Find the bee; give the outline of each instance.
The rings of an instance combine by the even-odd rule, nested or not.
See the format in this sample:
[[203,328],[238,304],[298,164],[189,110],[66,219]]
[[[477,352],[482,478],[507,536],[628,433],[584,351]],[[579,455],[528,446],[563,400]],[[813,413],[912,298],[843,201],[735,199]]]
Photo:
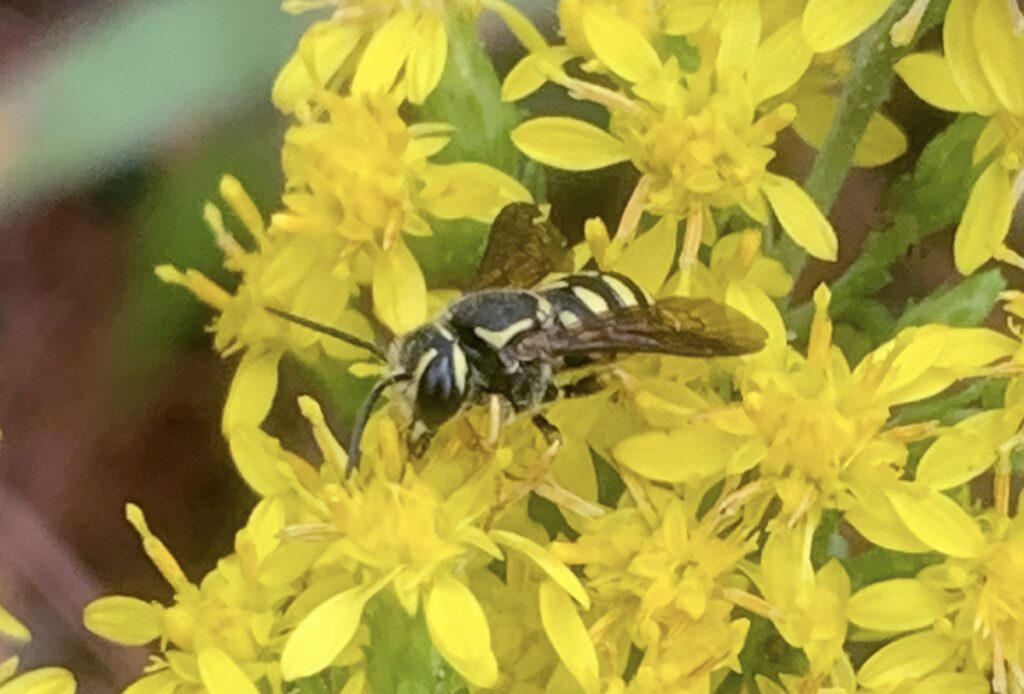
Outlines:
[[358,467],[362,434],[373,408],[386,390],[393,389],[392,398],[409,423],[405,436],[411,456],[421,457],[439,427],[465,409],[496,397],[515,413],[532,413],[534,422],[548,437],[558,432],[539,412],[544,404],[572,392],[572,385],[559,387],[555,378],[561,371],[629,354],[646,353],[700,357],[739,355],[762,349],[768,336],[762,327],[736,310],[707,299],[672,297],[656,300],[629,278],[618,273],[597,271],[566,274],[540,287],[529,288],[556,269],[567,255],[566,241],[534,204],[512,202],[496,216],[472,290],[450,304],[439,318],[392,340],[386,350],[350,334],[274,308],[266,310],[285,319],[367,350],[388,366],[385,374],[373,387],[356,414],[349,446],[348,473]]

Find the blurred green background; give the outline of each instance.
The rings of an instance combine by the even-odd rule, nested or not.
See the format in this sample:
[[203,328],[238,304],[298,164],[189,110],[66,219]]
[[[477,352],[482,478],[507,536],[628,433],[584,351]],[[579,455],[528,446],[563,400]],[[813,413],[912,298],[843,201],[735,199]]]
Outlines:
[[[0,3],[0,425],[0,601],[33,628],[35,641],[21,651],[24,667],[55,663],[75,670],[82,692],[110,692],[139,675],[146,650],[117,648],[85,632],[80,609],[101,593],[127,593],[163,601],[171,595],[147,561],[123,517],[125,501],[137,502],[194,581],[230,548],[254,498],[235,474],[219,431],[219,412],[233,367],[212,351],[205,328],[211,313],[184,292],[158,283],[151,267],[166,262],[196,268],[231,287],[200,214],[204,200],[215,196],[221,173],[237,175],[265,213],[273,210],[282,185],[278,150],[286,122],[268,103],[272,81],[310,18],[285,15],[274,0],[171,0],[127,1],[18,0]],[[913,155],[880,170],[853,172],[832,215],[843,247],[840,265],[811,264],[798,286],[798,300],[823,279],[834,277],[849,263],[866,231],[879,221],[880,193],[886,181],[904,172]],[[628,167],[572,177],[546,172],[556,222],[578,239],[585,216],[600,214],[614,224],[629,189]],[[936,235],[898,264],[897,280],[881,298],[895,306],[926,294],[952,276],[950,233]],[[891,113],[908,128],[913,153],[950,120],[927,109],[898,87]],[[814,154],[792,135],[784,136],[775,168],[800,178]],[[518,49],[493,21],[486,31],[500,73],[514,64]],[[553,39],[556,28],[553,0],[519,2]],[[305,389],[301,375],[285,373],[282,400]],[[544,92],[531,107],[538,111],[555,108]]]
[[82,692],[111,692],[139,675],[146,652],[116,647],[88,634],[81,625],[81,608],[99,593],[124,592],[164,601],[170,596],[123,519],[125,501],[138,502],[194,581],[227,551],[253,500],[234,472],[218,430],[219,411],[232,368],[213,352],[203,328],[211,314],[185,293],[159,284],[151,270],[159,261],[197,267],[226,282],[218,253],[199,217],[203,201],[214,195],[222,172],[237,174],[264,210],[271,210],[282,183],[277,151],[285,123],[269,105],[270,84],[310,18],[285,15],[274,0],[167,0],[143,2],[84,2],[43,0],[0,3],[0,350],[3,388],[0,392],[0,602],[31,626],[35,639],[19,650],[24,667],[56,663],[74,669]]

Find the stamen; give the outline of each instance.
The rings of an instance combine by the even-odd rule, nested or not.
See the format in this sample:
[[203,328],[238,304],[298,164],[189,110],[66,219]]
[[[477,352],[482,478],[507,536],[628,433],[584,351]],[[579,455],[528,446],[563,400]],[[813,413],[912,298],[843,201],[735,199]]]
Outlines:
[[651,182],[649,176],[645,175],[640,178],[629,199],[621,218],[615,234],[613,243],[617,244],[619,248],[623,248],[634,239],[647,201],[647,196]]
[[207,202],[203,209],[203,218],[214,237],[215,242],[228,259],[241,257],[245,252],[239,243],[226,229],[220,209],[211,202]]
[[224,175],[221,179],[219,189],[221,195],[239,218],[256,241],[262,245],[265,240],[265,230],[263,218],[255,204],[238,179],[229,175]]
[[609,110],[622,110],[636,115],[642,111],[642,107],[627,96],[615,91],[576,78],[562,77],[553,74],[549,79],[556,81],[569,90],[569,95],[574,98],[593,102],[603,106]]
[[724,597],[735,604],[768,619],[778,619],[782,617],[784,613],[781,609],[772,605],[763,599],[740,589],[730,588],[726,588],[723,592]]
[[697,260],[700,247],[703,236],[704,223],[702,206],[695,205],[687,219],[682,250],[679,261],[681,281],[679,286],[688,292],[689,286],[690,274]]
[[930,0],[915,0],[910,9],[904,17],[894,23],[890,31],[890,36],[893,46],[898,47],[908,46],[913,40],[918,30],[922,18],[930,3]]

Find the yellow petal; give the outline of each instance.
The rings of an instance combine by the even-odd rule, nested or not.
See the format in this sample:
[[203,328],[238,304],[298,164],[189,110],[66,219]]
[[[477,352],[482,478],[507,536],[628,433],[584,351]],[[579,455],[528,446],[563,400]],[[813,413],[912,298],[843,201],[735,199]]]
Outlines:
[[74,676],[65,669],[56,667],[46,667],[24,673],[0,685],[0,694],[73,694],[76,689],[76,682]]
[[[339,323],[352,290],[350,283],[347,278],[343,279],[326,270],[310,273],[299,286],[288,310],[297,315],[312,321],[345,330]],[[288,338],[293,349],[307,348],[319,343],[327,344],[338,341],[308,328],[294,324],[288,324]],[[365,350],[353,350],[358,356],[365,357]],[[372,333],[367,337],[372,342]]]
[[312,675],[326,668],[350,642],[358,629],[366,603],[392,579],[388,576],[371,585],[352,588],[327,599],[315,607],[305,616],[285,642],[281,657],[281,672],[286,681]]
[[482,0],[482,6],[499,14],[511,32],[525,49],[531,53],[544,50],[548,46],[543,36],[530,20],[513,5],[502,0]]
[[809,46],[816,52],[824,52],[836,49],[850,42],[866,30],[882,16],[894,0],[860,0],[851,3],[846,0],[808,0],[803,16],[803,30]]
[[776,305],[763,290],[745,283],[730,283],[726,291],[726,304],[740,311],[745,315],[753,319],[768,332],[767,348],[762,354],[783,355],[787,349],[787,334],[785,325]]
[[123,691],[123,694],[175,694],[180,682],[173,670],[164,670],[142,677],[131,684]]
[[586,628],[569,595],[552,581],[548,580],[540,584],[539,593],[540,613],[544,630],[560,659],[582,688],[587,694],[600,692],[599,666],[596,651]]
[[970,558],[979,556],[985,549],[985,538],[979,526],[967,512],[948,496],[934,490],[920,488],[910,491],[895,489],[886,490],[886,494],[899,517],[911,532],[930,547],[953,557]]
[[[861,167],[871,167],[883,165],[902,155],[906,151],[907,141],[901,129],[882,114],[875,112],[871,117],[854,154],[854,165]],[[821,148],[833,124],[838,103],[835,97],[825,94],[813,94],[797,98],[798,115],[793,125],[798,135],[814,147]]]
[[972,105],[958,87],[949,61],[939,53],[916,53],[906,56],[895,64],[894,69],[912,91],[928,103],[940,109],[957,112],[967,112],[972,110]]
[[548,80],[550,75],[575,55],[567,46],[556,46],[528,54],[513,67],[506,77],[502,85],[501,95],[502,101],[513,102],[522,99],[536,91]]
[[663,217],[654,226],[628,245],[619,257],[612,264],[610,269],[630,277],[642,288],[653,295],[660,289],[673,265],[678,233],[675,218]]
[[943,672],[919,679],[908,688],[908,694],[989,694],[991,691],[988,679],[980,673]]
[[353,94],[377,94],[390,90],[408,56],[412,43],[417,14],[414,9],[406,9],[398,12],[373,34],[361,58],[352,81],[351,90]]
[[86,606],[84,613],[84,623],[87,629],[99,636],[124,645],[142,645],[155,639],[160,635],[162,608],[133,597],[121,596],[110,596],[95,600]]
[[592,4],[583,5],[582,26],[588,43],[599,60],[612,71],[629,82],[636,83],[654,79],[660,71],[661,63],[655,50],[635,26],[603,4]]
[[926,631],[904,637],[887,645],[872,655],[861,668],[858,674],[858,682],[868,689],[888,690],[906,682],[912,682],[927,675],[935,670],[954,654],[956,647],[951,639],[931,631]]
[[998,458],[996,447],[1006,438],[994,440],[988,435],[998,433],[1004,420],[1004,411],[996,410],[981,413],[963,420],[951,430],[942,434],[928,449],[920,460],[916,475],[917,481],[937,490],[948,489],[966,483],[989,468]]
[[1,684],[11,679],[17,672],[19,668],[19,660],[18,656],[9,656],[0,663],[0,684]]
[[733,438],[710,425],[701,424],[669,431],[648,431],[627,438],[615,447],[613,455],[617,461],[646,478],[664,482],[687,482],[724,474],[737,446]]
[[515,145],[528,156],[542,163],[565,170],[582,171],[599,169],[628,159],[623,143],[605,131],[586,122],[566,117],[541,117],[526,121],[512,131],[511,138]]
[[542,571],[561,588],[575,599],[585,610],[590,608],[590,599],[585,589],[576,576],[568,567],[550,552],[524,537],[511,532],[499,530],[494,530],[489,533],[495,542],[520,552],[532,561]]
[[1013,202],[1010,177],[1000,161],[990,164],[975,183],[962,218],[956,231],[954,242],[954,257],[958,271],[963,275],[971,274],[989,260],[1002,245],[1008,233],[1013,210]]
[[1001,122],[995,118],[991,118],[987,123],[978,138],[972,152],[972,164],[977,165],[990,156],[1000,147],[1004,147],[1007,143],[1007,134]]
[[495,686],[498,678],[497,662],[491,647],[491,636],[484,611],[474,595],[463,583],[447,574],[441,574],[435,578],[425,604],[425,616],[431,639],[442,656],[472,685],[486,688]]
[[831,225],[806,192],[790,179],[772,174],[767,174],[762,188],[783,229],[796,243],[814,257],[833,261],[837,258],[838,242],[835,233]]
[[979,0],[974,23],[974,38],[982,70],[998,100],[1005,109],[1016,115],[1024,114],[1024,39],[1015,34],[1007,0]]
[[228,436],[232,430],[244,426],[260,426],[269,412],[277,389],[278,375],[278,364],[282,355],[280,351],[275,350],[263,351],[248,350],[243,356],[236,370],[227,396],[222,421],[222,432]]
[[718,4],[718,0],[686,0],[681,2],[671,2],[666,4],[662,17],[664,33],[675,36],[693,33],[705,25],[712,15]]
[[978,6],[978,0],[951,0],[943,24],[943,42],[946,57],[949,63],[957,87],[971,105],[975,112],[985,115],[991,114],[996,108],[996,97],[989,86],[980,62],[979,53],[974,40],[974,16]]
[[907,146],[907,139],[901,128],[883,114],[875,111],[871,116],[864,133],[855,151],[853,162],[855,166],[868,168],[880,166],[889,163],[906,152]]
[[7,639],[22,642],[26,642],[30,640],[31,636],[30,632],[26,626],[9,612],[0,605],[0,635]]
[[720,0],[719,11],[722,24],[721,41],[716,61],[716,69],[720,74],[733,70],[745,72],[751,65],[761,37],[761,9],[759,0]]
[[253,683],[236,662],[221,649],[213,647],[200,650],[197,657],[197,661],[202,682],[209,694],[258,694],[258,690]]
[[514,202],[529,202],[533,200],[528,190],[514,178],[488,165],[474,162],[463,162],[449,165],[432,165],[421,175],[425,185],[420,194],[420,202],[427,211],[441,219],[469,218],[489,223],[505,205]]
[[794,85],[810,66],[813,54],[804,39],[799,19],[794,19],[782,26],[758,46],[748,73],[748,82],[754,102],[760,103],[787,90]]
[[908,553],[922,553],[931,551],[930,547],[919,539],[907,528],[882,490],[876,487],[865,486],[855,489],[857,504],[848,510],[844,518],[860,533],[871,542],[885,548]]
[[276,107],[286,113],[292,113],[300,103],[315,96],[341,67],[352,53],[363,33],[360,27],[348,24],[324,20],[311,26],[300,41],[298,49],[281,70],[273,85],[272,100]]
[[237,426],[227,436],[232,458],[242,477],[260,496],[271,496],[285,491],[290,485],[290,481],[284,470],[283,458],[284,452],[279,442],[256,426]]
[[373,300],[376,314],[385,325],[396,334],[404,334],[424,323],[427,316],[427,297],[425,280],[416,260],[403,242],[397,241],[381,253],[375,268],[373,278]]
[[870,585],[853,595],[848,606],[848,616],[850,621],[862,627],[879,631],[898,632],[910,631],[928,626],[951,609],[955,596],[933,586],[914,579],[893,579]]
[[409,101],[414,104],[422,104],[438,84],[444,71],[448,51],[447,35],[441,14],[431,12],[424,12],[412,33],[406,72],[406,87]]

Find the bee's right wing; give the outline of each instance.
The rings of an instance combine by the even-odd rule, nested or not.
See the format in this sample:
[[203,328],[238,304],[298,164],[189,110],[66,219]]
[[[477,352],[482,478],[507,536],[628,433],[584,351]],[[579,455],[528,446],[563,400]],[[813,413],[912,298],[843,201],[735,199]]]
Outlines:
[[534,285],[550,273],[561,268],[568,255],[568,242],[562,233],[549,221],[538,207],[530,203],[517,202],[504,206],[493,222],[484,254],[470,289],[475,290],[499,287],[527,288]]
[[540,358],[608,354],[653,353],[695,357],[739,355],[760,351],[766,343],[767,333],[761,326],[738,311],[708,299],[677,297],[669,297],[648,306],[632,306],[600,314],[570,327],[557,326],[525,335],[512,346],[515,356],[526,361]]

